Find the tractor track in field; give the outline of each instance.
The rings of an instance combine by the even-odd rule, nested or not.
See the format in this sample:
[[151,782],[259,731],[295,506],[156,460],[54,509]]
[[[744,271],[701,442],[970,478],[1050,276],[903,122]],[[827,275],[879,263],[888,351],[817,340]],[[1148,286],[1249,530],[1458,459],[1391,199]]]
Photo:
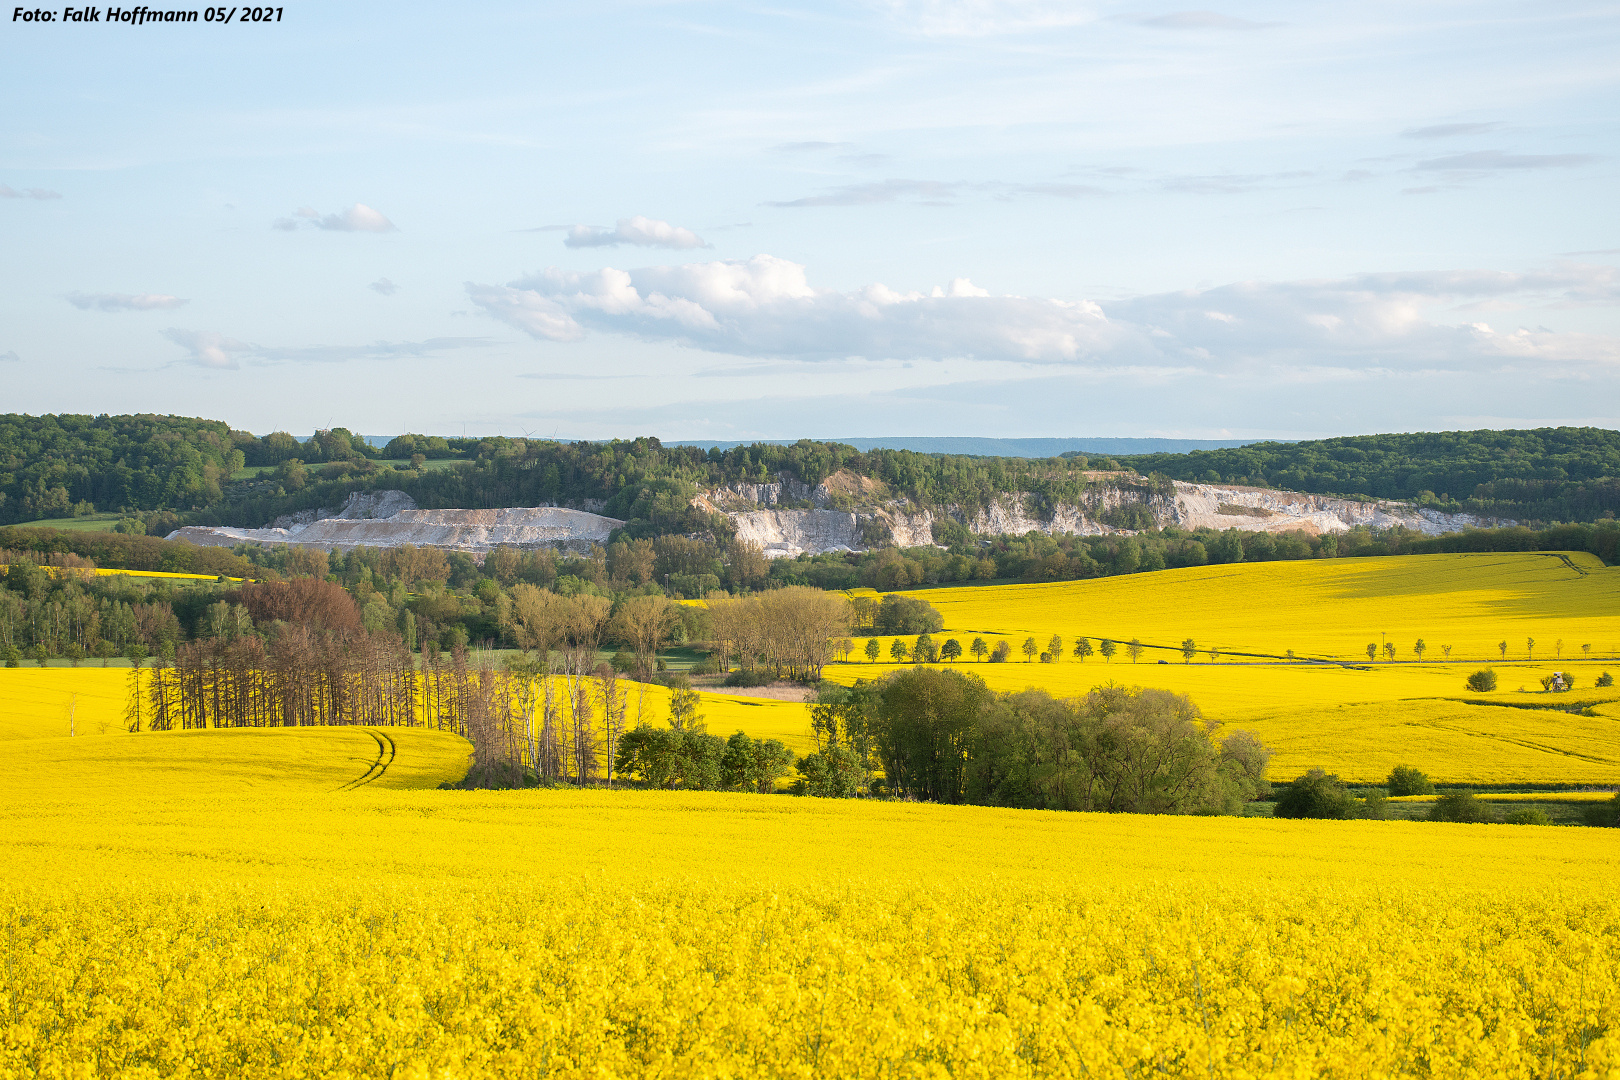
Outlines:
[[350,791],[366,785],[381,777],[392,763],[397,753],[397,746],[391,736],[375,729],[367,728],[365,732],[376,741],[378,749],[377,759],[371,763],[366,772],[359,777],[338,789],[342,791]]

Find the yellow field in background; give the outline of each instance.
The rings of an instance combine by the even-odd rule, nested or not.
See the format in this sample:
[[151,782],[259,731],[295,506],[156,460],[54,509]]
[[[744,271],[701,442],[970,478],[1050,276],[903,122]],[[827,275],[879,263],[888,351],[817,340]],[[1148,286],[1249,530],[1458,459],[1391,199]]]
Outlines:
[[[0,1077],[202,1076],[921,1077],[1239,1076],[1613,1077],[1620,1068],[1620,903],[1612,895],[1620,854],[1606,830],[1391,822],[1301,822],[1079,814],[703,793],[572,791],[483,792],[330,788],[366,764],[361,729],[319,729],[21,740],[0,744],[0,966],[8,973],[0,993]],[[394,765],[422,788],[466,743],[400,739]]]
[[0,741],[70,735],[70,726],[80,735],[124,731],[129,667],[116,668],[84,667],[0,668]]
[[1580,645],[1591,644],[1594,656],[1620,657],[1620,568],[1605,568],[1595,556],[1575,552],[1566,557],[1586,573],[1579,573],[1554,554],[1435,555],[1219,565],[1071,582],[929,589],[908,593],[935,605],[945,618],[944,637],[1005,636],[1016,651],[1027,635],[1043,646],[1050,635],[1101,637],[1175,648],[1189,636],[1201,647],[1282,655],[1289,648],[1297,654],[1366,661],[1366,644],[1393,640],[1400,660],[1415,659],[1411,649],[1418,637],[1427,641],[1429,661],[1442,660],[1441,645],[1453,645],[1452,661],[1498,661],[1497,642],[1508,641],[1508,660],[1526,660],[1526,637],[1537,639],[1535,659],[1552,660],[1555,640],[1564,641],[1563,661],[1581,657]]
[[[976,675],[997,691],[1017,691],[1034,685],[1061,697],[1080,695],[1106,682],[1157,687],[1188,694],[1210,716],[1228,721],[1272,715],[1282,710],[1309,711],[1328,706],[1382,703],[1419,698],[1450,697],[1488,702],[1620,699],[1620,688],[1594,689],[1595,669],[1574,694],[1544,694],[1539,679],[1557,669],[1551,664],[1492,665],[1500,679],[1497,693],[1475,694],[1465,690],[1466,677],[1481,665],[1396,664],[1361,665],[1359,669],[1325,664],[1211,664],[1206,661],[1133,664],[1117,656],[1113,662],[1065,660],[1056,664],[1025,663],[1019,660],[1000,664],[961,661],[948,665]],[[826,678],[847,684],[858,678],[879,678],[898,670],[897,664],[848,664],[829,665]],[[1620,662],[1614,663],[1615,675],[1620,678]]]

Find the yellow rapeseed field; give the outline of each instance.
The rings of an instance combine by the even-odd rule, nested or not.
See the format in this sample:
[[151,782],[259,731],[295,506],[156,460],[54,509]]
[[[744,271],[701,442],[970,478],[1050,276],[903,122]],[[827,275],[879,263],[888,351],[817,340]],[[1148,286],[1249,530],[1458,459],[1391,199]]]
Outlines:
[[[1620,850],[1605,829],[1135,817],[721,794],[608,791],[477,792],[337,787],[370,769],[359,729],[16,739],[0,747],[0,1077],[1129,1077],[1620,1077]],[[394,764],[423,784],[466,746],[400,738]]]
[[1291,648],[1298,655],[1365,661],[1367,643],[1395,642],[1398,660],[1416,659],[1411,649],[1418,638],[1426,640],[1429,661],[1442,660],[1441,646],[1452,645],[1451,661],[1499,661],[1498,641],[1508,642],[1507,660],[1527,660],[1527,637],[1537,641],[1534,659],[1553,660],[1556,641],[1563,640],[1563,661],[1582,658],[1581,645],[1591,645],[1593,657],[1620,657],[1620,568],[1606,568],[1593,555],[1523,554],[1437,555],[1219,565],[1071,582],[927,589],[911,593],[941,610],[948,635],[997,635],[1009,638],[1015,649],[1031,634],[1043,645],[1051,635],[1105,637],[1165,647],[1149,655],[1179,660],[1178,644],[1190,636],[1202,648],[1280,654]]

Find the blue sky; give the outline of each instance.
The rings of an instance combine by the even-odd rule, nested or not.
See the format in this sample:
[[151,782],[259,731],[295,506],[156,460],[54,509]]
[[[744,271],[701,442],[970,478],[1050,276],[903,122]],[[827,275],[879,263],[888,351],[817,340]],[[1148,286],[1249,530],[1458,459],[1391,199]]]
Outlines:
[[1616,200],[1620,9],[1615,3],[1236,3],[1213,7],[1007,3],[297,5],[271,25],[114,26],[8,22],[0,32],[0,388],[0,412],[173,412],[219,418],[258,432],[344,424],[354,430],[736,439],[894,435],[1280,437],[1563,423],[1620,426],[1620,225]]

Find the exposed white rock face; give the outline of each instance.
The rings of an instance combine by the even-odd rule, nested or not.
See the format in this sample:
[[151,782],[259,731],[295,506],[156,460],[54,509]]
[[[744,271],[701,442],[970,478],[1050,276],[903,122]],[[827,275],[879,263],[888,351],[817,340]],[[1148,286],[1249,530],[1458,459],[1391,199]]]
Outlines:
[[814,488],[794,478],[787,477],[776,482],[762,483],[736,482],[704,492],[693,501],[714,512],[740,511],[746,512],[754,508],[775,508],[785,501],[810,502],[819,509],[830,506],[830,497],[826,484],[821,484]]
[[807,499],[821,507],[831,500],[826,484],[813,489],[791,481],[786,484],[737,484],[697,497],[696,504],[728,516],[741,539],[759,544],[768,558],[790,557],[805,553],[864,549],[863,526],[869,520],[881,521],[898,547],[931,545],[935,516],[951,519],[978,535],[1070,534],[1081,535],[1132,535],[1136,531],[1103,523],[1113,510],[1139,506],[1148,509],[1154,525],[1272,532],[1303,531],[1314,534],[1345,532],[1358,525],[1381,528],[1399,525],[1431,535],[1465,528],[1513,523],[1463,514],[1449,515],[1396,502],[1362,502],[1287,491],[1175,482],[1173,496],[1151,495],[1130,487],[1098,486],[1088,492],[1083,504],[1061,504],[1045,512],[1031,511],[1022,497],[1008,493],[969,513],[954,505],[928,511],[897,500],[851,513],[819,509],[740,510],[755,496],[773,505],[784,498]]
[[353,519],[389,517],[398,512],[418,509],[417,505],[409,495],[399,490],[352,492],[343,506],[337,509],[323,508],[302,511],[276,518],[267,528],[276,529],[295,530],[321,519],[334,518]]
[[1187,528],[1236,528],[1246,531],[1282,532],[1301,529],[1315,533],[1343,532],[1359,525],[1382,528],[1398,525],[1430,535],[1472,527],[1513,523],[1466,514],[1446,514],[1397,502],[1362,502],[1296,492],[1268,489],[1177,483],[1175,503],[1165,522]]
[[[412,508],[385,516],[325,518],[291,528],[244,529],[190,526],[171,533],[168,538],[208,546],[233,546],[242,542],[320,547],[329,550],[363,546],[392,547],[407,544],[482,553],[503,545],[523,549],[545,548],[583,553],[594,543],[605,544],[612,530],[625,524],[620,520],[575,510],[551,507],[472,510],[421,510]],[[375,511],[389,508],[386,500],[357,503],[353,497],[344,510]]]
[[853,551],[864,549],[859,521],[855,513],[828,510],[761,510],[727,514],[735,529],[738,540],[759,545],[767,558],[792,557],[806,552]]
[[[1068,504],[1059,504],[1049,518],[1030,513],[1020,498],[1013,496],[1003,496],[964,520],[965,515],[953,514],[954,519],[962,521],[971,532],[982,535],[1024,535],[1031,531],[1052,534],[1095,535],[1122,531],[1101,524],[1087,516],[1086,509]],[[1121,500],[1115,499],[1100,500],[1102,505],[1115,505]]]

